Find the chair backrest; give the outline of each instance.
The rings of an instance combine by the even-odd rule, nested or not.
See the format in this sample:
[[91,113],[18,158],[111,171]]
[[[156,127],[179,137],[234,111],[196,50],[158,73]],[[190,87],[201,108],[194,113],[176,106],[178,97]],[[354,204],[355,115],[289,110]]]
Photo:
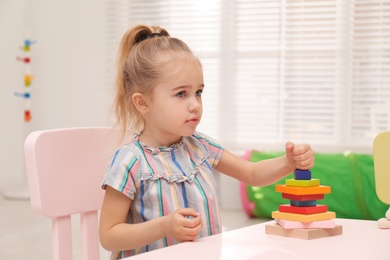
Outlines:
[[119,147],[118,140],[119,132],[110,128],[77,128],[59,129],[31,132],[25,142],[25,157],[31,204],[32,208],[35,213],[52,219],[53,241],[53,259],[73,259],[72,240],[71,215],[79,213],[82,245],[82,253],[83,259],[99,259],[98,218],[98,211],[101,206],[104,193],[101,187],[107,165],[112,154]]
[[383,132],[377,135],[374,140],[373,145],[373,157],[374,163],[375,179],[376,191],[379,198],[383,203],[390,205],[390,131],[386,131],[388,132]]

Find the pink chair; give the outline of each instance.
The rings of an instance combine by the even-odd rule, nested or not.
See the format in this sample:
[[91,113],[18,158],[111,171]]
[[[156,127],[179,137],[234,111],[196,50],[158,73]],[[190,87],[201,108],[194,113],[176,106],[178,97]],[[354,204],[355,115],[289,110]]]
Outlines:
[[31,132],[25,142],[25,157],[32,209],[35,213],[52,219],[53,259],[73,259],[72,242],[71,215],[80,213],[80,222],[82,247],[82,259],[91,259],[96,260],[100,258],[100,252],[98,232],[98,211],[101,206],[104,193],[101,187],[107,164],[113,153],[119,145],[118,140],[118,132],[110,128],[70,128]]

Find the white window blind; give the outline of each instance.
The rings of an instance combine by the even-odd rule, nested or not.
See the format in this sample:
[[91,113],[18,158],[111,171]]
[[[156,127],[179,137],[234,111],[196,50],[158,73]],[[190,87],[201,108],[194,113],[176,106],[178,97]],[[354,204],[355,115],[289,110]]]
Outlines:
[[241,150],[252,149],[281,150],[285,141],[308,142],[318,151],[332,151],[339,152],[348,149],[365,152],[371,151],[372,139],[378,132],[390,129],[390,1],[360,0],[204,0],[182,1],[178,0],[162,1],[129,0],[107,1],[107,33],[109,74],[113,75],[113,61],[120,38],[129,26],[139,23],[155,24],[165,27],[172,35],[185,41],[201,59],[204,69],[205,84],[204,101],[204,114],[199,130],[217,139],[228,148]]
[[351,110],[349,127],[350,141],[353,143],[363,142],[369,145],[376,133],[390,129],[390,1],[380,1],[360,0],[351,3],[351,16],[350,55],[349,84],[351,88],[349,93]]

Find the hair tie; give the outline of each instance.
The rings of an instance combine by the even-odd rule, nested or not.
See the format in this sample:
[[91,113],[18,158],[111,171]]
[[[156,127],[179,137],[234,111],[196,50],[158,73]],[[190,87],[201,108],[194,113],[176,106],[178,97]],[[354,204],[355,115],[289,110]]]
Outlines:
[[136,38],[134,41],[134,44],[136,44],[141,42],[147,39],[157,37],[163,36],[162,34],[158,33],[152,33],[148,35],[146,32],[141,32]]
[[147,38],[159,37],[162,36],[160,33],[153,33],[149,35],[148,34]]

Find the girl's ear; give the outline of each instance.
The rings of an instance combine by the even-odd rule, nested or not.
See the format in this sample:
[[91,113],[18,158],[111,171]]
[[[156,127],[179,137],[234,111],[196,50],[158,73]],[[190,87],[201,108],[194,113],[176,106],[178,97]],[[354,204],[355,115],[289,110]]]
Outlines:
[[140,113],[145,113],[149,111],[149,108],[146,97],[143,94],[139,93],[134,93],[132,97],[132,101],[135,106]]

